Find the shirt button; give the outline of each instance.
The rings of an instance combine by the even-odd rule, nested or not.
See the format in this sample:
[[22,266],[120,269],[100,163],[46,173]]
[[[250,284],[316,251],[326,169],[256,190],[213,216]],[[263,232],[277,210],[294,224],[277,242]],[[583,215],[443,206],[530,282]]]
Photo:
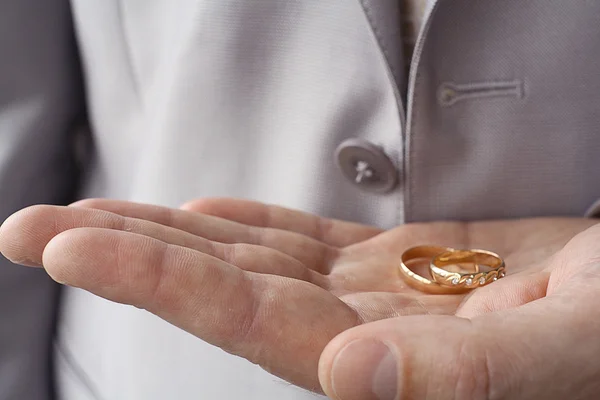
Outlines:
[[336,156],[337,162],[343,174],[347,179],[360,188],[368,191],[382,193],[388,192],[396,186],[398,172],[394,164],[381,148],[369,142],[359,139],[348,139],[340,144],[336,150]]

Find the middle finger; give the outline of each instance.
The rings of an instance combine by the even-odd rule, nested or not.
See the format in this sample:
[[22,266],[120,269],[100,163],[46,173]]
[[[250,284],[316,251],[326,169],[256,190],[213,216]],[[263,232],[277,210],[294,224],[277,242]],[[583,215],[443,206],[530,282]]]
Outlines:
[[97,209],[107,211],[127,217],[151,221],[185,231],[205,238],[215,242],[226,243],[244,243],[258,245],[275,249],[300,261],[308,268],[325,274],[329,272],[330,265],[339,253],[337,249],[317,240],[301,234],[284,230],[251,226],[221,218],[194,212],[153,205],[114,200],[98,199],[88,199],[74,203],[72,207]]
[[43,252],[46,245],[52,238],[68,230],[79,228],[102,228],[135,233],[159,240],[165,243],[189,248],[220,259],[248,271],[285,276],[310,282],[323,286],[325,285],[325,278],[318,273],[309,269],[300,261],[274,249],[256,245],[240,243],[226,244],[212,241],[178,229],[142,219],[131,218],[101,210],[40,205],[27,208],[9,218],[2,227],[3,247],[6,256],[15,261],[31,265],[41,265]]

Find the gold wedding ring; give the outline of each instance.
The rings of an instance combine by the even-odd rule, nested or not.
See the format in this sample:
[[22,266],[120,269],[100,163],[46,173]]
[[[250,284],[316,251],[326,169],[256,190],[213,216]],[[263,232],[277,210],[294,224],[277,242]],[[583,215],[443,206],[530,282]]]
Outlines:
[[[505,264],[502,258],[495,253],[489,251],[476,249],[468,250],[461,250],[448,247],[423,245],[410,248],[404,252],[401,258],[400,271],[407,285],[413,288],[429,294],[455,294],[464,293],[495,281],[505,276]],[[428,263],[428,269],[432,279],[420,275],[409,268],[407,264],[420,259],[426,259]],[[487,267],[490,271],[480,271],[483,266]],[[470,266],[471,270],[464,269],[465,264]]]
[[[472,289],[489,284],[505,276],[505,264],[503,259],[497,254],[489,251],[477,249],[470,250],[452,250],[441,253],[432,258],[430,265],[430,270],[433,280],[442,286],[455,287],[461,287]],[[460,265],[467,263],[477,266],[475,273],[465,273],[449,270],[450,266]],[[485,266],[489,268],[489,271],[481,271],[480,266]]]
[[461,286],[455,287],[441,285],[434,281],[420,275],[411,270],[407,265],[409,262],[421,259],[427,259],[428,262],[438,255],[443,253],[455,251],[456,250],[448,247],[432,246],[416,246],[405,251],[401,258],[400,271],[403,275],[408,286],[426,293],[435,294],[453,294],[464,293],[469,290]]

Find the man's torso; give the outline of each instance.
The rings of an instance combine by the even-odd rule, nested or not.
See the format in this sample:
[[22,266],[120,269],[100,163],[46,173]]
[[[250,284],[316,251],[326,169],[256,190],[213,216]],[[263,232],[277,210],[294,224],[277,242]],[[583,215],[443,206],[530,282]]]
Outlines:
[[[449,0],[438,2],[425,26],[424,40],[416,45],[410,78],[405,75],[399,5],[391,1],[339,1],[219,0],[74,2],[73,10],[86,76],[95,158],[82,196],[104,196],[176,207],[188,199],[206,196],[244,197],[387,228],[406,222],[448,219],[464,220],[552,215],[582,216],[600,194],[600,133],[600,79],[597,74],[600,63],[600,4],[587,1],[503,1]],[[281,382],[255,366],[212,347],[145,312],[106,301],[77,290],[68,290],[64,298],[57,342],[57,371],[63,400],[196,398],[217,399],[306,399],[314,396]],[[378,180],[356,179],[361,169],[369,167]]]

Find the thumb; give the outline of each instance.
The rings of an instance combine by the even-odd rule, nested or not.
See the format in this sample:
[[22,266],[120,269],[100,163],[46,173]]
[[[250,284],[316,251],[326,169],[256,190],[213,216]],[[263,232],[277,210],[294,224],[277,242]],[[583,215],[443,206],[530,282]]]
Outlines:
[[409,316],[379,321],[354,328],[339,335],[328,344],[321,356],[319,366],[319,378],[324,391],[334,400],[449,399],[547,399],[573,398],[573,393],[600,393],[598,381],[598,364],[591,355],[600,353],[600,347],[598,318],[588,320],[599,314],[590,307],[577,307],[571,300],[557,295],[530,303],[517,309],[502,311],[471,319],[448,316]]

